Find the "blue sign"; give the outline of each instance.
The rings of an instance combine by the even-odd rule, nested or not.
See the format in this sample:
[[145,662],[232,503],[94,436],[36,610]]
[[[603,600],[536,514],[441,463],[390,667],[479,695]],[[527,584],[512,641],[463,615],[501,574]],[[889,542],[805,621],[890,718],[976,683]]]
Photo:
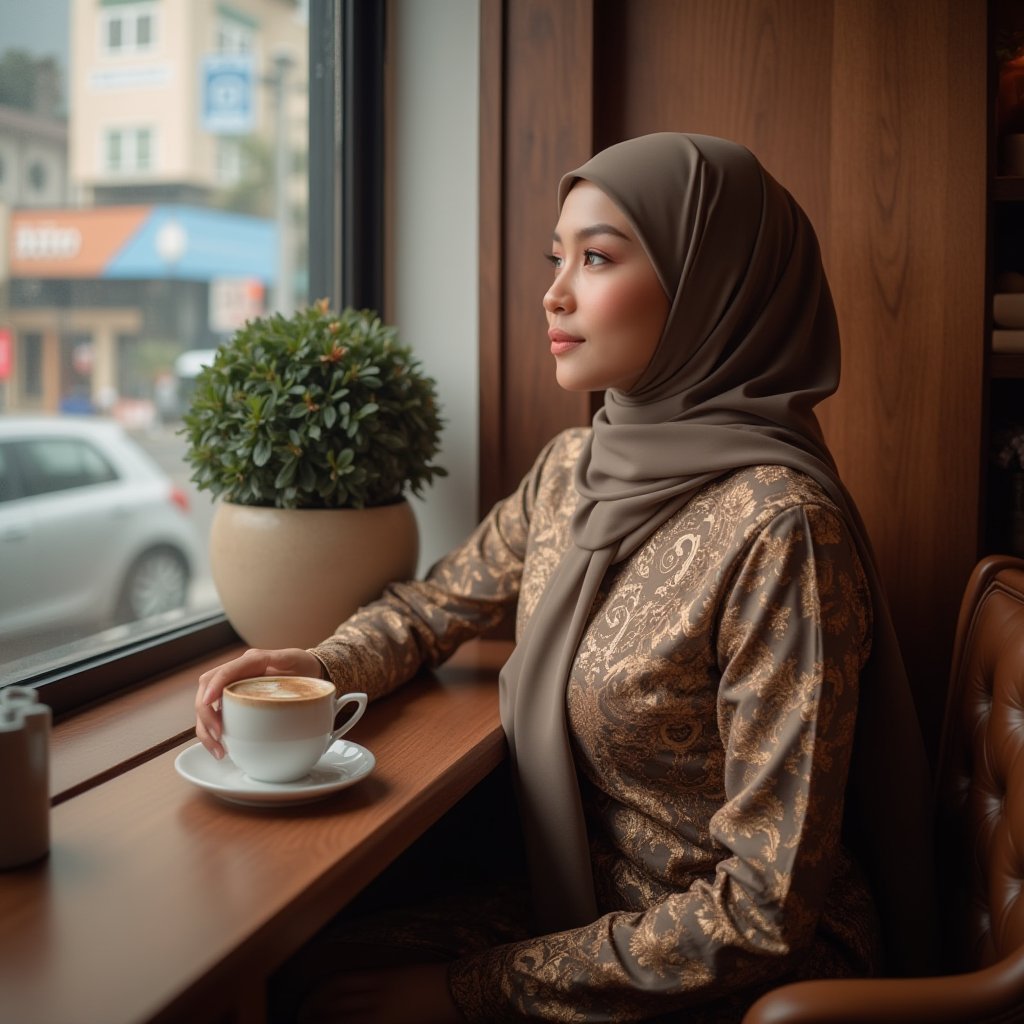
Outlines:
[[251,133],[255,126],[255,75],[252,57],[244,56],[209,56],[203,60],[201,97],[202,111],[201,121],[203,129],[212,134],[226,135]]

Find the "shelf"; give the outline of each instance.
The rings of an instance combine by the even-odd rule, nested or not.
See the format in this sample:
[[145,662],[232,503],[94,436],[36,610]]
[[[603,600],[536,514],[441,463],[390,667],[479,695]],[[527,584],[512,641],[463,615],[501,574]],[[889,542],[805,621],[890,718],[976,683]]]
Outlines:
[[990,358],[990,377],[1005,379],[1024,379],[1024,353],[1000,352],[992,352]]
[[993,201],[1000,202],[1024,202],[1024,177],[995,177],[990,184],[990,196]]

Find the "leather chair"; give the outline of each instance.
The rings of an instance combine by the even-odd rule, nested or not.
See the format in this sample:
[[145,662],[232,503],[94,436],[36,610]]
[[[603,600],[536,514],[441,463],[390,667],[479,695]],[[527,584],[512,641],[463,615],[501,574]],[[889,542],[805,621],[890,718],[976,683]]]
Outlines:
[[931,977],[817,980],[790,984],[771,991],[754,1003],[743,1017],[743,1024],[828,1024],[832,1022],[961,1022],[965,1024],[1024,1022],[1024,559],[993,555],[978,562],[967,585],[959,614],[936,778],[936,832],[943,974]]

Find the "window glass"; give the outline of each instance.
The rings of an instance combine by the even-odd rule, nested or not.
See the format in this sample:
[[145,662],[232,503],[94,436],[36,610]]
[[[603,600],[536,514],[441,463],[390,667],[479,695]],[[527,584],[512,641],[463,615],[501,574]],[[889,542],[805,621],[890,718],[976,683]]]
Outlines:
[[33,161],[29,168],[28,175],[29,183],[32,189],[38,192],[43,190],[46,184],[46,168],[40,161]]
[[[141,0],[137,3],[119,1],[116,5],[100,12],[101,37],[107,56],[149,49],[155,43],[156,29],[155,4],[150,0]],[[68,0],[68,2],[78,4],[81,0]],[[99,0],[99,6],[104,7],[103,1]]]
[[21,495],[20,482],[15,477],[12,461],[5,450],[6,446],[0,445],[0,503],[13,500]]
[[[199,364],[248,318],[307,299],[308,2],[302,0],[7,0],[0,5],[0,70],[29,67],[15,90],[2,87],[13,77],[0,73],[0,106],[18,113],[0,121],[0,148],[8,168],[0,206],[0,300],[0,524],[15,541],[0,546],[0,686],[167,629],[207,620],[220,609],[206,554],[213,502],[192,485],[180,428]],[[188,567],[187,586],[172,608],[131,607],[125,600],[127,575],[160,536]],[[289,267],[289,281],[277,282],[277,267]],[[245,294],[244,306],[228,299]]]
[[152,41],[152,29],[153,25],[152,16],[148,14],[140,14],[136,22],[136,45],[141,48],[148,47]]
[[10,455],[20,466],[23,483],[23,496],[28,497],[108,482],[116,478],[116,473],[105,457],[92,444],[71,438],[43,438],[34,440],[13,442],[7,446]]
[[115,16],[108,19],[106,29],[106,42],[108,50],[113,51],[119,51],[123,44],[123,22],[121,16]]

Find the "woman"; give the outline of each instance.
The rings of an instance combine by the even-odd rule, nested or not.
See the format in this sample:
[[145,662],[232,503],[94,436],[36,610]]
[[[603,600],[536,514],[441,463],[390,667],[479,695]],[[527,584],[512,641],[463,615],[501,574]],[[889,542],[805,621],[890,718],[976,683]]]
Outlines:
[[[838,385],[839,347],[835,314],[813,230],[800,208],[745,148],[715,138],[661,133],[614,145],[562,179],[552,253],[554,279],[543,300],[559,385],[606,392],[591,429],[566,431],[547,447],[515,494],[497,505],[464,546],[437,564],[424,581],[393,586],[312,651],[252,651],[200,679],[197,733],[208,749],[222,756],[213,703],[230,679],[267,672],[325,673],[344,690],[357,684],[377,697],[514,611],[518,644],[501,677],[502,720],[509,743],[532,882],[532,935],[435,965],[343,974],[314,995],[307,1018],[359,1020],[646,1020],[682,1012],[687,1020],[736,1020],[761,991],[791,978],[864,974],[879,970],[883,947],[864,866],[886,900],[901,894],[919,916],[929,905],[927,852],[927,775],[903,668],[859,516],[839,480],[812,408]],[[843,809],[857,724],[854,795],[874,790],[869,768],[879,744],[897,743],[906,770],[871,799],[892,802],[903,821],[899,837],[857,827],[857,799]],[[915,870],[892,886],[878,871],[895,852],[906,851]],[[885,922],[886,954],[898,966],[903,938]],[[844,823],[851,840],[865,839],[861,866],[843,840]]]

